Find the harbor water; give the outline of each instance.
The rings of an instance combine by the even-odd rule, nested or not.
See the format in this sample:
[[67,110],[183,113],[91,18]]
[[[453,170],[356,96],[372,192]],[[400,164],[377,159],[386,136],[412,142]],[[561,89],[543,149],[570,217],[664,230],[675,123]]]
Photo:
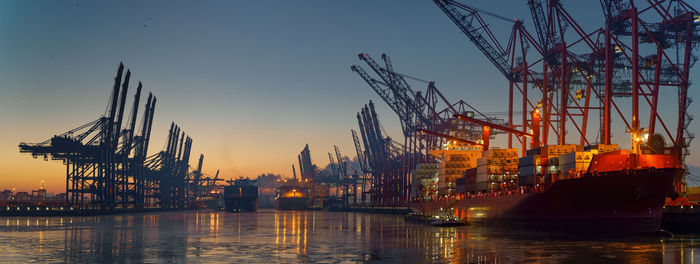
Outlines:
[[652,263],[700,263],[700,236],[678,236],[668,237],[654,236],[615,238],[585,238],[569,235],[540,233],[478,225],[458,227],[435,227],[407,222],[400,216],[351,212],[287,211],[262,210],[249,213],[235,213],[208,211],[159,212],[81,217],[0,217],[0,263],[62,263],[67,262],[100,263],[122,262],[133,263],[351,263],[363,262],[386,263]]

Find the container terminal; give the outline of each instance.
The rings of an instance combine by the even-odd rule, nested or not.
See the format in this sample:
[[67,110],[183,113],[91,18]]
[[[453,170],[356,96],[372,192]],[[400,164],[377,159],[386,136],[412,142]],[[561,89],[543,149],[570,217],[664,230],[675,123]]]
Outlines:
[[[470,221],[501,222],[535,227],[587,232],[594,231],[645,232],[659,229],[664,211],[669,213],[678,206],[690,207],[693,202],[682,202],[687,193],[685,158],[690,154],[688,148],[694,137],[688,126],[693,117],[687,111],[689,105],[690,69],[696,60],[700,18],[696,9],[684,1],[663,2],[601,1],[601,8],[605,18],[591,31],[586,31],[560,1],[528,1],[534,34],[526,28],[522,19],[512,19],[453,0],[433,0],[436,5],[505,78],[508,110],[504,114],[483,112],[465,100],[450,101],[438,90],[436,83],[397,72],[387,54],[382,54],[380,63],[365,52],[357,56],[370,70],[366,72],[360,64],[350,67],[399,117],[404,136],[403,142],[395,141],[381,130],[372,101],[357,115],[361,141],[356,131],[352,132],[361,169],[362,199],[353,199],[363,206],[410,207],[418,211],[431,212],[448,208]],[[512,26],[506,42],[499,41],[500,33],[491,31],[490,22],[507,22]],[[506,148],[489,146],[498,133],[507,136]],[[628,136],[626,142],[612,142],[613,127]],[[660,94],[669,94],[670,89],[676,100],[659,102]],[[417,89],[415,84],[425,85],[425,89]]]
[[[356,114],[358,128],[350,130],[358,162],[356,167],[344,159],[337,145],[329,156],[329,170],[322,170],[313,165],[308,144],[298,156],[300,177],[291,189],[294,197],[298,186],[306,208],[342,208],[346,210],[399,211],[410,209],[428,214],[446,210],[470,222],[500,223],[587,232],[593,231],[646,232],[660,229],[664,213],[686,215],[682,209],[697,205],[688,194],[686,156],[694,136],[688,127],[693,118],[689,113],[690,70],[697,59],[700,13],[685,1],[599,1],[604,19],[586,31],[562,2],[555,0],[528,0],[530,23],[510,18],[454,0],[432,0],[465,38],[505,77],[500,82],[507,87],[493,95],[508,94],[505,112],[484,112],[471,102],[444,97],[434,82],[397,72],[387,53],[378,61],[367,53],[357,55],[360,62],[350,67],[398,117],[404,138],[392,138],[382,129],[372,100]],[[123,65],[119,66],[107,115],[40,143],[20,143],[20,152],[61,161],[66,165],[66,188],[65,207],[105,211],[150,208],[195,208],[216,192],[218,176],[205,178],[201,171],[203,154],[196,170],[188,166],[192,140],[173,122],[169,131],[165,150],[146,157],[157,98],[149,94],[140,126],[136,127],[141,85],[137,89],[131,116],[124,118],[124,103],[129,85],[130,71],[122,81]],[[491,23],[508,23],[510,32],[492,32]],[[491,146],[497,135],[506,136],[505,147]],[[624,142],[613,142],[613,129],[629,138]],[[277,198],[287,198],[290,189],[278,188]],[[676,100],[658,100],[671,90]]]
[[61,161],[66,168],[66,189],[61,201],[37,202],[29,204],[25,202],[7,201],[0,209],[1,215],[74,215],[183,209],[201,207],[213,200],[220,199],[222,185],[217,183],[224,180],[219,178],[218,172],[213,178],[202,173],[204,154],[200,155],[197,168],[190,168],[189,163],[193,139],[186,135],[181,127],[172,122],[166,140],[165,148],[151,155],[147,155],[151,139],[151,128],[155,117],[157,97],[149,93],[140,117],[138,116],[141,104],[143,86],[140,81],[136,88],[130,113],[126,112],[125,104],[130,86],[131,72],[120,63],[118,68],[106,113],[94,120],[38,143],[19,143],[19,152],[29,154],[35,158],[43,157],[44,161],[53,160]]

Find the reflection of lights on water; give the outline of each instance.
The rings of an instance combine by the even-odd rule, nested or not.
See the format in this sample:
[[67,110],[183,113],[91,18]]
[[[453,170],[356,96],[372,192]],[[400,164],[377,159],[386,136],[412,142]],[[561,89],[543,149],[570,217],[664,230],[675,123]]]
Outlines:
[[[503,240],[483,233],[481,229],[459,228],[416,228],[409,225],[398,229],[393,224],[402,223],[402,220],[393,221],[370,216],[348,215],[344,222],[338,222],[335,218],[330,221],[322,213],[308,212],[283,212],[291,222],[281,222],[283,217],[276,212],[265,217],[265,221],[274,220],[274,243],[270,251],[278,262],[289,261],[288,257],[296,255],[298,259],[320,252],[316,244],[308,248],[307,241],[318,242],[318,234],[309,231],[314,216],[318,216],[320,228],[327,232],[330,227],[332,238],[325,234],[321,239],[334,238],[341,233],[354,237],[346,246],[352,248],[360,242],[364,252],[351,253],[345,252],[332,258],[343,259],[351,255],[356,259],[370,260],[381,257],[395,246],[378,243],[369,244],[370,249],[377,246],[380,251],[379,255],[367,253],[364,247],[371,241],[376,242],[376,238],[387,237],[385,232],[376,232],[377,228],[393,232],[390,238],[404,238],[400,246],[419,251],[421,258],[416,258],[411,262],[456,262],[479,263],[499,263],[505,259],[511,261],[534,260],[523,253],[504,247]],[[631,263],[653,263],[663,256],[663,262],[694,262],[694,245],[698,244],[691,239],[665,238],[651,243],[612,243],[603,242],[602,249],[608,248],[619,249],[630,254],[621,257]],[[160,232],[154,232],[133,216],[113,217],[129,222],[130,226],[122,237],[115,236],[104,242],[114,246],[113,252],[121,254],[125,250],[130,253],[129,242],[138,240],[146,242],[158,238]],[[217,215],[206,212],[187,216],[187,223],[192,224],[193,216],[196,223],[201,217],[201,228],[206,234],[207,230],[206,225],[213,226],[217,232],[221,232],[223,243],[232,242],[230,232],[235,232],[235,221],[237,217],[221,213]],[[89,230],[96,219],[76,217],[77,226],[84,225],[89,228],[68,228],[65,234],[71,246],[86,242],[84,239],[91,239],[108,233],[103,229],[110,224],[111,216],[100,217],[106,225],[102,226],[95,225],[95,231],[83,233],[77,230]],[[52,242],[57,236],[54,231],[45,229],[33,233],[32,238],[37,244],[33,250],[35,253],[50,254],[57,248]],[[189,247],[189,243],[211,243],[214,239],[210,237],[203,241],[196,239],[202,233],[189,228],[185,233],[194,239],[187,241],[188,247],[180,256],[188,258],[193,254],[205,253],[209,250],[192,251]],[[67,222],[70,218],[39,218],[38,224],[46,226]],[[11,226],[16,223],[22,230],[27,223],[26,219],[6,219],[6,225]],[[280,245],[281,228],[286,231],[288,243]],[[71,258],[89,248],[75,248],[67,258]],[[546,254],[557,248],[547,247],[538,250],[539,254]],[[165,216],[157,225],[166,225],[171,219]],[[35,217],[28,221],[31,227],[38,222]],[[241,217],[242,227],[246,227],[246,217]],[[259,237],[266,242],[273,240],[271,237]],[[524,250],[533,249],[535,245],[526,245]],[[272,225],[261,229],[272,231]],[[332,245],[337,245],[338,241],[331,241]],[[246,230],[241,230],[242,234],[244,238]],[[99,248],[97,253],[105,253]],[[308,240],[309,233],[314,237]],[[535,256],[540,261],[546,260]],[[611,255],[622,256],[616,253]]]
[[275,244],[279,244],[279,214],[277,212],[274,214],[274,218],[275,234]]
[[[301,243],[300,245],[301,239],[300,230],[295,230],[295,232],[297,236],[297,242],[296,240],[297,246],[297,252],[300,252],[301,250]],[[298,213],[296,219],[297,221],[301,221],[300,215]],[[296,220],[293,226],[293,229],[295,229],[294,225],[295,226],[298,226],[297,225]],[[299,225],[298,225],[299,228],[301,226]]]
[[[280,212],[276,212],[274,216],[275,238],[275,244],[278,245],[277,250],[280,254],[280,248],[284,252],[284,247],[287,243],[288,235],[289,233],[289,242],[296,244],[296,254],[306,254],[307,248],[307,241],[309,218],[307,213],[302,214],[301,212],[284,212],[280,218]],[[281,236],[281,242],[279,241]]]
[[218,214],[212,213],[211,213],[209,217],[210,219],[209,228],[211,233],[216,233],[218,230]]
[[307,228],[308,220],[308,216],[305,212],[304,221],[304,232],[303,249],[303,253],[306,254],[307,238],[307,234],[308,230]]
[[199,231],[199,218],[200,214],[198,213],[199,214],[195,214],[195,230],[198,231]]
[[39,233],[39,252],[42,253],[43,253],[44,234],[44,232],[40,230]]
[[661,238],[662,250],[662,259],[665,259],[665,252],[666,252],[664,240],[662,239]]
[[288,215],[284,214],[282,220],[282,239],[282,245],[285,245],[286,243],[286,230],[287,232],[286,224],[287,216]]

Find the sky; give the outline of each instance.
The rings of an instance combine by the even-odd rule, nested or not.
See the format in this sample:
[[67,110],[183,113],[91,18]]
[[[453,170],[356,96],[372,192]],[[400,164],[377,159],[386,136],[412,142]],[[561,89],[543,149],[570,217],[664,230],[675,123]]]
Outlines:
[[[397,139],[402,135],[395,113],[349,68],[353,64],[361,64],[357,57],[358,52],[368,53],[379,60],[382,52],[390,55],[397,71],[436,82],[443,94],[452,100],[464,99],[485,112],[507,112],[507,83],[501,75],[435,4],[428,0],[382,1],[369,0],[339,1],[2,1],[0,5],[0,95],[0,188],[36,189],[44,179],[50,193],[65,192],[65,166],[59,161],[45,161],[18,152],[19,142],[40,142],[96,119],[105,113],[117,67],[121,61],[132,73],[132,84],[127,104],[130,108],[136,81],[143,81],[144,92],[151,92],[158,98],[149,153],[155,153],[164,148],[169,125],[174,120],[193,141],[191,165],[195,165],[200,152],[204,154],[204,172],[213,176],[218,168],[224,178],[253,177],[263,173],[275,173],[291,177],[291,167],[304,145],[309,143],[313,161],[322,168],[327,164],[326,154],[337,144],[343,155],[353,157],[355,152],[350,131],[357,128],[356,112],[371,99],[375,102],[379,118],[388,134]],[[507,17],[520,18],[528,25],[530,17],[525,1],[497,1],[475,0],[469,4]],[[602,26],[602,13],[597,2],[593,5],[584,1],[561,1],[587,31]],[[492,29],[503,41],[507,40],[511,25],[493,19]],[[613,140],[627,140],[624,130],[616,129]],[[688,164],[700,165],[699,156],[690,156]],[[662,102],[660,107],[671,113],[674,106]],[[504,137],[500,136],[491,144],[503,146]],[[693,85],[689,96],[698,97],[697,89]],[[698,113],[696,106],[691,105],[690,114]],[[700,76],[696,66],[690,76]]]

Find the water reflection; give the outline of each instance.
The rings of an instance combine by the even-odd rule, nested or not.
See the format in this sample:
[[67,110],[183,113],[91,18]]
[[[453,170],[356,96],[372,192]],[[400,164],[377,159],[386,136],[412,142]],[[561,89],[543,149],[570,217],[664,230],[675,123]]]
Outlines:
[[[305,211],[292,211],[290,212],[274,212],[274,228],[275,237],[274,241],[277,254],[284,254],[291,248],[301,258],[306,257],[307,251],[307,239],[309,224],[309,212]],[[314,222],[312,218],[312,227]]]
[[261,262],[287,263],[310,262],[362,262],[371,261],[409,263],[504,263],[523,262],[546,263],[695,263],[698,236],[681,236],[673,238],[579,239],[566,236],[475,226],[442,228],[406,223],[401,217],[373,214],[309,211],[278,212],[270,210],[253,213],[197,212],[177,212],[89,217],[10,217],[0,220],[0,262],[136,262],[140,263],[181,262],[222,262],[226,263]]

